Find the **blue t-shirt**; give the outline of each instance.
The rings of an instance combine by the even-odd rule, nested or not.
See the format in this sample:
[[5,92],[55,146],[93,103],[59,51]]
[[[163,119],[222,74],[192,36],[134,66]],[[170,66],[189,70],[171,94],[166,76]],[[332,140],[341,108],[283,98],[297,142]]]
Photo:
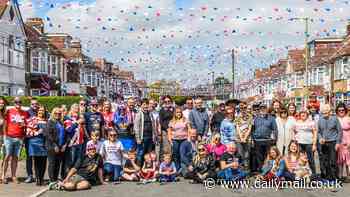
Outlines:
[[84,116],[85,118],[86,129],[89,135],[93,131],[100,131],[101,133],[102,126],[103,128],[104,122],[103,115],[99,112],[86,112]]
[[160,165],[160,170],[161,172],[170,171],[174,171],[172,170],[176,169],[175,164],[176,163],[172,162],[168,164],[164,162],[163,161]]
[[58,134],[58,146],[63,146],[65,143],[65,131],[64,127],[61,123],[57,121],[56,124],[56,130]]
[[235,141],[235,137],[236,133],[235,124],[231,121],[227,119],[224,119],[221,124],[220,128],[221,142],[223,144],[227,144],[231,142]]

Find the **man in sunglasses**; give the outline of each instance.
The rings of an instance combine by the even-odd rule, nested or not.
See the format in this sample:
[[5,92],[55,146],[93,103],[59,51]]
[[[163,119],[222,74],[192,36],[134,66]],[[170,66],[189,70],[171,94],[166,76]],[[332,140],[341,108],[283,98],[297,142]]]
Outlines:
[[99,131],[100,135],[103,138],[107,136],[103,136],[104,134],[104,129],[103,124],[104,126],[104,120],[103,115],[99,112],[98,111],[98,105],[97,100],[93,99],[90,104],[90,111],[89,111],[84,114],[86,127],[87,132],[90,137],[91,132],[95,131]]
[[22,109],[22,102],[18,96],[14,100],[15,107],[8,110],[5,119],[6,123],[4,128],[5,134],[5,138],[4,142],[5,146],[5,157],[3,167],[3,178],[2,176],[3,183],[7,183],[6,173],[8,168],[9,161],[11,161],[11,175],[12,179],[15,183],[19,183],[16,177],[16,174],[18,159],[25,134],[26,124],[26,120],[29,117],[27,112]]
[[91,185],[95,185],[99,182],[101,184],[106,184],[103,179],[103,160],[101,156],[97,153],[96,148],[92,143],[87,148],[87,154],[81,159],[76,162],[73,167],[69,172],[67,176],[62,183],[63,188],[68,191],[79,190],[83,190],[90,189]]
[[222,122],[225,118],[225,105],[224,103],[220,103],[217,110],[214,114],[211,120],[211,128],[212,136],[216,134],[214,133],[219,133],[220,131],[220,126]]
[[170,96],[165,96],[163,101],[163,105],[159,113],[159,120],[161,127],[161,136],[159,136],[160,138],[160,158],[162,158],[165,149],[166,150],[170,150],[170,145],[168,141],[168,137],[167,132],[169,125],[170,120],[173,118],[174,110],[172,103],[173,104],[172,100]]
[[191,98],[187,98],[186,101],[186,109],[183,111],[183,115],[188,121],[189,117],[189,113],[192,111],[193,107],[193,99]]

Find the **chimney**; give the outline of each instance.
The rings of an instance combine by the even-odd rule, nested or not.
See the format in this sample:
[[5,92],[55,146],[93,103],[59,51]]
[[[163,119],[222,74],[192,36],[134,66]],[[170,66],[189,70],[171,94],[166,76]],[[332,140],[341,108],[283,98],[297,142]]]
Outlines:
[[27,25],[35,29],[42,34],[44,33],[44,23],[42,18],[29,18],[28,20],[27,18],[26,25]]
[[70,46],[71,48],[76,50],[77,52],[81,53],[82,45],[81,47],[81,42],[77,40],[73,40],[72,42],[71,40],[71,45]]

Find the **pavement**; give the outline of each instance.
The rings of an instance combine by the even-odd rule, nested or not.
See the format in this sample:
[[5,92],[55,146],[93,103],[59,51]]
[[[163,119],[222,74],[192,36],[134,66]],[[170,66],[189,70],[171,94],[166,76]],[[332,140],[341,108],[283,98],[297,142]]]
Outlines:
[[350,192],[350,185],[335,193],[328,190],[319,189],[321,190],[288,189],[284,189],[277,191],[274,189],[243,189],[239,191],[230,189],[225,189],[219,186],[209,190],[202,185],[195,185],[187,183],[187,181],[182,181],[184,182],[173,183],[165,185],[159,185],[158,183],[154,183],[146,185],[137,185],[134,183],[122,183],[118,185],[106,185],[94,187],[90,190],[73,192],[55,191],[48,191],[41,196],[46,197],[74,197],[78,196],[91,197],[108,197],[113,196],[124,197],[151,197],[156,196],[179,197],[186,197],[190,196],[203,197],[229,197],[233,196],[242,197],[259,197],[263,196],[270,197],[292,197],[296,196],[301,197],[331,197],[338,196],[342,197],[349,196]]
[[[331,197],[338,196],[342,197],[349,196],[350,192],[350,184],[346,184],[336,192],[334,192],[329,189],[319,188],[321,189],[302,189],[290,188],[277,190],[275,189],[261,189],[245,188],[238,190],[229,189],[218,186],[211,185],[210,190],[201,184],[193,185],[195,184],[189,184],[187,180],[183,180],[180,182],[167,184],[165,185],[159,185],[159,183],[153,183],[146,185],[138,185],[135,183],[122,183],[118,185],[109,184],[107,185],[93,187],[92,189],[84,191],[69,192],[61,191],[47,191],[47,186],[39,187],[34,184],[36,183],[28,184],[23,183],[18,184],[10,183],[6,185],[0,184],[0,197],[27,197],[25,196],[34,197],[38,196],[47,197],[75,197],[79,196],[88,197],[105,197],[116,196],[121,197],[125,196],[140,197],[151,197],[161,195],[169,197],[185,197],[189,196],[208,197],[230,197],[228,196],[257,197],[265,196],[268,197],[277,197],[281,196],[286,197],[292,197],[296,196],[301,197]],[[25,161],[20,161],[18,171],[18,176],[23,180],[26,175],[25,170]]]
[[47,190],[47,186],[42,186],[40,187],[35,185],[35,183],[27,184],[23,182],[25,180],[26,176],[25,165],[25,161],[20,161],[18,166],[17,175],[21,182],[20,184],[16,184],[12,182],[7,183],[9,184],[3,185],[5,184],[0,184],[0,197],[28,197],[35,196],[38,194]]

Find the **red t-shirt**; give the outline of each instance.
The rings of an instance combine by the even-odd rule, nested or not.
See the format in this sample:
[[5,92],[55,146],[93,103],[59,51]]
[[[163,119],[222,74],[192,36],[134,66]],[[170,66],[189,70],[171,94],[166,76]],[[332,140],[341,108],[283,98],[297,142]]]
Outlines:
[[7,130],[4,132],[6,132],[5,135],[9,137],[16,138],[23,138],[25,135],[25,131],[26,119],[29,117],[28,113],[22,110],[17,111],[15,108],[10,108],[12,109],[9,109],[6,115]]

